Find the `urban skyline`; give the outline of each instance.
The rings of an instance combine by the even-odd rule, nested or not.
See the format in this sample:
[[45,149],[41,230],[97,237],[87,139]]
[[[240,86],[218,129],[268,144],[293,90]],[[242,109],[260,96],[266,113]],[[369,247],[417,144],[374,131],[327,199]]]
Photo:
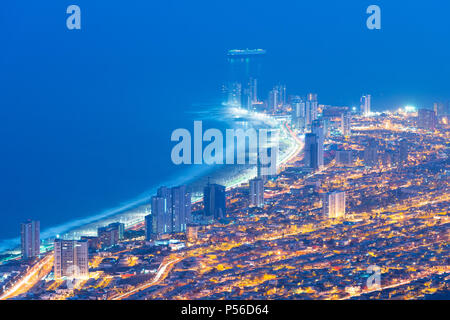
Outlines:
[[284,305],[302,310],[302,300],[450,300],[450,138],[449,43],[450,29],[445,15],[450,4],[431,0],[425,4],[414,0],[402,4],[384,0],[372,4],[328,1],[276,3],[269,1],[186,2],[98,3],[80,1],[66,6],[50,2],[35,4],[7,3],[3,23],[5,49],[1,53],[0,128],[2,140],[0,222],[0,300],[147,300],[154,313],[159,309],[155,300],[177,300],[163,303],[168,318],[192,316],[216,318],[238,315],[278,318],[277,300],[291,300]]
[[[354,189],[348,187],[347,179],[375,179],[380,174],[404,175],[403,171],[411,165],[418,170],[429,166],[427,157],[434,154],[431,161],[448,164],[448,157],[438,153],[444,151],[438,144],[448,139],[448,105],[437,102],[432,109],[416,109],[409,107],[392,112],[377,114],[370,111],[371,95],[361,97],[361,108],[355,111],[348,107],[326,106],[318,104],[318,94],[307,94],[304,99],[297,95],[273,99],[273,92],[286,94],[286,86],[276,85],[266,100],[250,100],[250,105],[228,105],[229,98],[224,107],[264,113],[276,118],[288,130],[293,140],[302,147],[280,165],[284,168],[270,177],[256,176],[231,188],[208,181],[204,187],[202,199],[192,201],[189,186],[160,187],[150,201],[151,214],[147,215],[143,224],[127,225],[117,222],[98,228],[97,236],[82,236],[81,240],[55,239],[52,251],[35,251],[39,241],[39,221],[26,221],[21,226],[23,259],[37,261],[41,276],[37,279],[41,285],[28,287],[24,284],[14,287],[14,279],[7,283],[3,295],[14,297],[26,297],[29,290],[51,299],[71,297],[86,298],[92,273],[111,276],[109,269],[145,267],[142,254],[132,254],[135,250],[152,252],[166,246],[171,251],[163,255],[155,276],[161,278],[160,271],[189,258],[214,251],[220,237],[230,254],[233,248],[242,246],[242,238],[253,243],[269,237],[263,233],[268,231],[275,243],[306,232],[312,235],[311,240],[302,240],[299,249],[307,255],[317,251],[315,247],[305,246],[307,242],[315,243],[315,234],[324,228],[333,228],[338,233],[327,240],[324,251],[318,254],[318,260],[329,249],[353,243],[340,229],[354,225],[365,230],[365,218],[379,227],[391,219],[399,223],[398,219],[382,213],[384,207],[366,210],[373,205]],[[89,289],[90,295],[111,299],[138,298],[158,282],[167,281],[177,287],[177,281],[184,282],[190,278],[178,278],[164,272],[165,280],[142,280],[142,293],[136,296],[115,282],[112,286],[103,286],[102,295]],[[448,290],[448,264],[437,267],[437,273],[425,267],[425,278],[442,274],[442,282],[433,283],[434,289],[420,289],[421,282],[412,286],[419,291],[409,290],[414,280],[408,280],[408,290],[401,292],[403,297],[420,297],[425,292]],[[364,278],[358,277],[353,284],[340,289],[334,289],[335,295],[322,288],[328,297],[371,297],[372,292],[385,293],[379,288],[373,289],[360,284]],[[422,219],[439,218],[432,225],[439,230],[436,236],[441,251],[449,244],[443,233],[448,223],[448,212],[433,214],[426,210]],[[406,181],[406,186],[387,184],[388,189],[406,188],[401,197],[397,190],[387,196],[391,206],[409,193],[408,188],[418,188],[420,183]],[[255,286],[278,286],[277,273],[269,275],[257,273],[253,282]],[[440,174],[447,187],[439,191],[436,203],[448,206],[448,180],[445,172]],[[418,139],[429,139],[427,143],[437,143],[436,152],[422,150],[414,141]],[[298,291],[297,298],[320,298],[319,291],[309,288]],[[289,214],[287,219],[299,222],[285,224],[282,217],[296,207],[291,205],[292,201],[302,203],[297,209],[308,214]],[[231,290],[231,297],[263,297],[259,294],[247,296],[241,284],[238,291]],[[125,244],[129,253],[117,259],[109,257]],[[165,289],[165,293],[151,293],[148,297],[175,298]],[[218,272],[229,269],[227,257],[217,268]],[[248,228],[253,224],[265,231],[259,236]],[[228,232],[230,220],[239,221],[235,230]],[[282,299],[289,297],[292,293],[274,293],[270,294]],[[262,227],[259,219],[279,221]],[[273,216],[267,215],[280,205],[284,208]],[[338,150],[334,149],[334,160],[330,153],[332,144],[338,143]],[[208,288],[212,298],[227,297],[215,294]],[[188,294],[182,297],[199,298],[204,296]],[[286,196],[293,198],[284,203],[280,199]],[[53,293],[55,286],[64,287],[57,293]],[[411,208],[417,207],[413,194]],[[330,174],[331,181],[320,177]],[[404,203],[397,210],[405,211]],[[231,87],[232,94],[236,93],[236,87]],[[200,244],[205,249],[194,249]],[[244,222],[248,227],[238,227]],[[141,229],[145,235],[141,241]],[[391,139],[398,134],[400,139]],[[385,288],[392,286],[385,282]],[[434,170],[444,170],[434,166]],[[390,222],[384,226],[389,228]]]

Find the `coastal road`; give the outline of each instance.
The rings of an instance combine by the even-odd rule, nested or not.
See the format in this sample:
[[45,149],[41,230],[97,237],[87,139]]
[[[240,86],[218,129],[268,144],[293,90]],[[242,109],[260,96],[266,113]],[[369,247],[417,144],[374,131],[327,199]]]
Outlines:
[[162,263],[158,269],[154,278],[150,282],[140,285],[134,289],[130,291],[111,298],[111,300],[121,300],[130,297],[130,296],[157,284],[163,281],[167,276],[175,264],[179,262],[184,259],[181,257],[177,257],[169,260]]
[[1,296],[0,295],[0,300],[4,300],[13,298],[19,295],[27,292],[40,280],[44,277],[52,270],[53,264],[53,255],[49,254],[34,265],[30,269],[12,288],[8,290]]

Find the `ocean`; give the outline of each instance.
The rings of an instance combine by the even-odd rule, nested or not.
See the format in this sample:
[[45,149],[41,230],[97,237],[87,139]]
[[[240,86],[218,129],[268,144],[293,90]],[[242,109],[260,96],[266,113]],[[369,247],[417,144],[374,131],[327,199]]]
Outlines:
[[[230,126],[230,122],[215,120],[223,118],[221,110],[222,106],[197,105],[187,110],[176,119],[170,118],[159,118],[158,128],[154,127],[150,111],[148,119],[142,119],[141,127],[135,127],[128,118],[128,127],[114,128],[109,127],[113,121],[119,121],[116,117],[99,123],[91,128],[96,134],[83,127],[86,131],[84,137],[75,135],[70,137],[56,134],[50,142],[46,132],[35,133],[40,139],[34,138],[28,146],[20,146],[27,149],[34,149],[32,153],[23,154],[19,157],[15,154],[1,160],[14,162],[14,167],[2,178],[1,187],[4,195],[8,195],[0,206],[3,212],[0,227],[0,251],[19,245],[20,222],[27,219],[35,219],[41,221],[41,238],[46,238],[60,234],[75,227],[113,215],[146,203],[161,185],[173,186],[197,180],[209,172],[214,171],[214,167],[203,165],[174,165],[170,159],[171,149],[176,143],[170,141],[171,131],[180,128],[192,129],[194,120],[202,120],[205,127],[224,129]],[[37,145],[37,139],[41,144]]]
[[[26,216],[17,216],[0,227],[10,231],[1,233],[0,244],[0,252],[17,247],[19,240],[18,233],[20,221],[29,218],[41,220],[41,240],[59,236],[69,239],[77,238],[83,235],[95,235],[98,226],[117,221],[130,225],[141,221],[145,215],[149,213],[149,202],[159,186],[172,186],[188,184],[195,200],[201,197],[202,188],[208,180],[230,186],[247,180],[256,175],[256,167],[252,165],[174,165],[170,159],[171,148],[177,143],[170,141],[170,130],[165,130],[154,137],[146,136],[130,138],[129,144],[143,144],[137,154],[127,154],[130,147],[119,150],[106,148],[100,149],[104,153],[102,159],[108,162],[107,171],[104,167],[104,162],[95,162],[99,167],[91,165],[89,171],[65,171],[65,179],[71,179],[73,183],[61,182],[66,184],[65,188],[54,188],[53,180],[60,177],[57,173],[51,178],[40,176],[41,187],[38,194],[32,194],[33,198],[45,195],[39,202],[28,202],[20,205],[33,205],[33,213]],[[193,121],[203,121],[203,132],[210,128],[217,128],[225,135],[225,129],[245,128],[249,126],[258,127],[278,126],[272,118],[255,119],[243,122],[242,116],[234,114],[229,108],[221,105],[195,105],[181,117],[184,121],[175,126],[170,122],[162,126],[159,122],[159,128],[164,127],[173,129],[184,128],[193,133]],[[292,149],[292,145],[281,144],[283,159]],[[87,155],[79,150],[73,150],[72,156],[77,155],[82,159],[74,162],[82,162]],[[53,211],[46,210],[50,205],[44,201],[52,202]],[[83,188],[77,189],[80,181],[84,181]],[[145,160],[136,161],[135,157]],[[114,154],[123,154],[116,158]],[[70,206],[65,204],[71,202]]]

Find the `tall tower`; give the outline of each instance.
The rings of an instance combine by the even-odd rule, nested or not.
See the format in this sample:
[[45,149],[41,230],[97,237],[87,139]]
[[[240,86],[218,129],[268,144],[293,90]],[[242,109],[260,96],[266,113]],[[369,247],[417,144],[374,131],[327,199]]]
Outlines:
[[350,112],[346,112],[342,114],[341,119],[341,132],[343,136],[350,136],[351,134],[351,116]]
[[307,133],[305,136],[305,167],[315,170],[319,168],[318,157],[318,144],[319,144],[317,135],[313,133]]
[[296,127],[303,132],[305,129],[305,105],[306,107],[305,101],[301,98],[297,96],[291,100],[292,112],[292,119]]
[[230,50],[227,55],[229,67],[228,94],[228,104],[232,106],[239,107],[250,110],[253,104],[258,101],[257,92],[257,86],[260,79],[261,73],[262,57],[265,55],[266,51],[261,49],[246,49],[244,50]]
[[318,115],[318,103],[317,94],[312,93],[308,93],[305,108],[305,123],[308,128],[309,128],[313,121],[317,119]]
[[40,222],[38,221],[27,220],[26,222],[21,223],[21,248],[22,258],[27,259],[35,257],[40,254]]
[[264,182],[263,180],[259,178],[255,178],[255,179],[250,180],[249,184],[250,188],[249,192],[250,200],[250,206],[253,207],[263,207],[264,205]]
[[366,94],[361,97],[361,111],[362,115],[366,117],[370,115],[371,109],[371,96],[370,94]]
[[318,168],[322,168],[324,165],[324,129],[322,121],[318,120],[314,120],[311,126],[311,132],[316,135],[317,139],[317,164]]
[[190,222],[191,216],[191,194],[187,190],[186,186],[182,185],[171,189],[172,195],[172,232],[177,233],[186,231],[186,225]]
[[207,220],[216,220],[222,218],[226,216],[226,195],[225,186],[217,184],[210,184],[209,181],[206,187],[205,185],[204,192],[204,199],[203,197],[204,205],[204,214]]
[[177,187],[170,188],[164,187],[159,188],[156,196],[152,197],[151,203],[152,211],[151,215],[146,217],[146,235],[147,239],[156,238],[163,234],[186,232],[186,225],[189,223],[191,215],[191,194],[187,190],[186,186],[182,185]]

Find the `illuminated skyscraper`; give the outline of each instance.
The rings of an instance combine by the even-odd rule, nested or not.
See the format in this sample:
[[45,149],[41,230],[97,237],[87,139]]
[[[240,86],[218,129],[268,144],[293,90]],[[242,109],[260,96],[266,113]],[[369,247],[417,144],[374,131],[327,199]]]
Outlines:
[[292,119],[294,124],[297,128],[303,132],[305,129],[305,109],[306,105],[304,100],[297,96],[292,99],[290,103],[292,108]]
[[179,186],[171,188],[164,187],[158,188],[157,196],[152,197],[151,202],[152,211],[150,215],[146,217],[146,238],[149,240],[155,238],[157,238],[163,234],[186,232],[186,225],[190,222],[191,208],[191,194],[187,190],[186,186]]
[[361,111],[362,115],[366,117],[370,115],[371,109],[371,95],[369,94],[365,95],[364,94],[361,98]]
[[262,179],[256,178],[249,181],[249,187],[250,205],[252,207],[263,207],[264,205],[264,182]]
[[60,279],[64,277],[70,278],[85,279],[89,278],[88,249],[88,242],[84,240],[77,241],[75,240],[66,240],[56,239],[54,242],[54,273],[55,279]]
[[174,233],[185,232],[187,224],[191,221],[191,193],[187,189],[186,185],[182,185],[171,189],[172,195],[172,232]]
[[211,221],[226,217],[226,195],[225,186],[220,185],[216,184],[210,184],[209,181],[207,185],[204,189],[204,199],[203,197],[204,205],[204,215],[206,219]]
[[323,200],[323,212],[326,217],[331,218],[336,218],[345,217],[346,211],[346,201],[345,192],[341,192],[337,191],[339,192],[334,192],[325,194]]
[[229,67],[228,96],[228,104],[237,107],[248,109],[252,109],[252,104],[258,101],[257,92],[258,92],[257,87],[261,74],[261,67],[262,57],[266,54],[265,50],[259,49],[251,50],[248,49],[244,50],[230,50],[227,55],[228,59]]
[[40,221],[35,221],[29,220],[21,224],[21,248],[22,258],[27,259],[35,257],[40,254]]
[[278,90],[274,88],[269,93],[268,103],[268,107],[269,111],[274,112],[277,110],[280,103],[280,97],[279,92]]
[[314,120],[312,123],[311,128],[311,132],[316,135],[317,139],[317,164],[318,168],[322,168],[324,164],[324,131],[323,124],[321,120]]
[[342,114],[341,121],[341,131],[342,135],[346,136],[350,136],[351,132],[351,116],[350,112],[346,112]]
[[311,93],[307,94],[307,98],[305,106],[305,123],[308,128],[309,128],[313,121],[317,119],[318,117],[318,105],[317,94]]

